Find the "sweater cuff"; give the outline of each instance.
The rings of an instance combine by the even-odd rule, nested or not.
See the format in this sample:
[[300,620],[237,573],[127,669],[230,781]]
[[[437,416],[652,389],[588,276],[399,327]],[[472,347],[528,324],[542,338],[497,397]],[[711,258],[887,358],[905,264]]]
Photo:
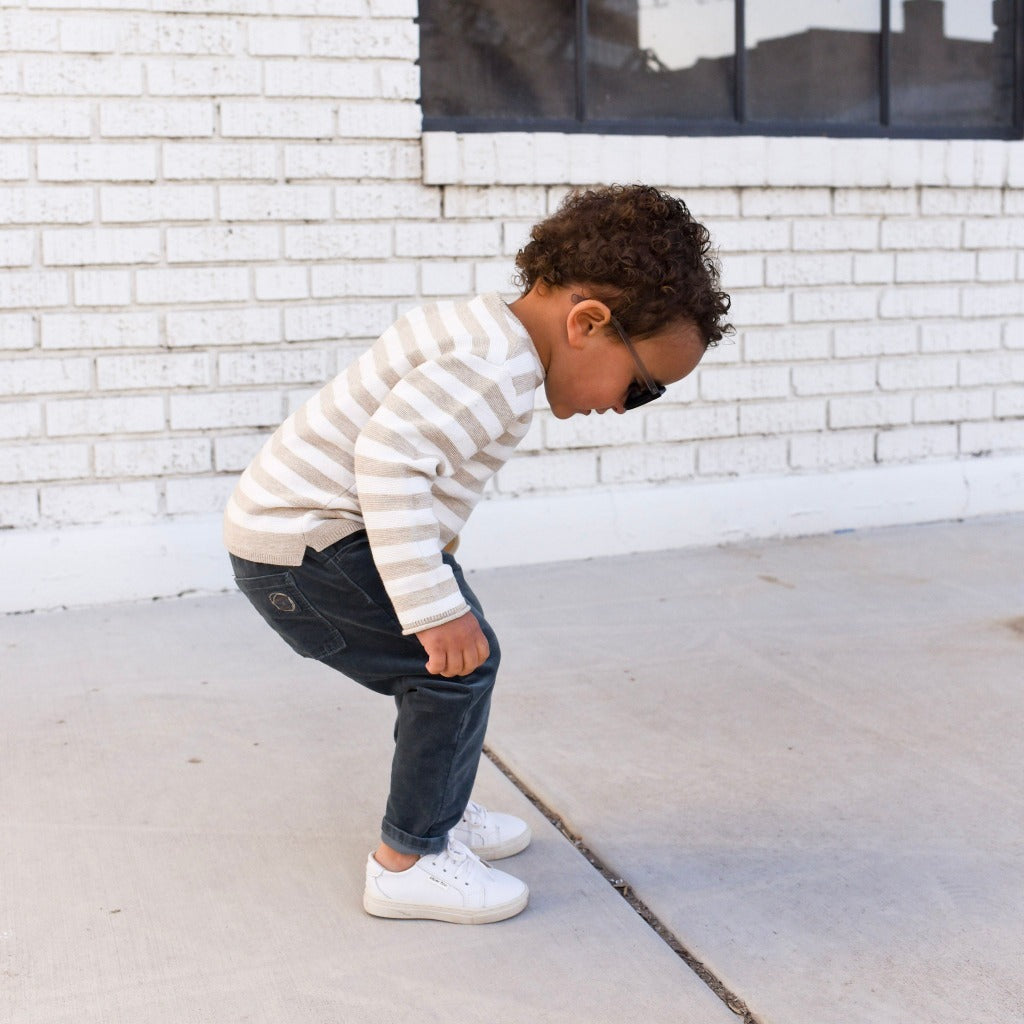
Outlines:
[[440,625],[458,619],[471,610],[470,606],[463,599],[458,606],[447,611],[409,622],[403,621],[403,635],[412,635],[429,628]]

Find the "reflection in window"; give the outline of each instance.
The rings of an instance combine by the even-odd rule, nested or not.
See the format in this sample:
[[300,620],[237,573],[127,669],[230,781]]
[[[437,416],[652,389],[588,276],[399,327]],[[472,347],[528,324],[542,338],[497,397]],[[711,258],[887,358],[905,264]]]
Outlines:
[[869,124],[879,119],[879,67],[881,14],[878,0],[838,0],[781,4],[774,0],[746,0],[747,115],[752,120],[828,122]]
[[1024,56],[1024,0],[516,0],[421,0],[420,11],[423,110],[425,129],[485,130],[522,129],[720,133],[725,132],[965,136],[1019,138],[1024,125]]
[[420,25],[423,109],[426,116],[498,118],[572,118],[575,114],[575,0],[448,0],[420,0]]
[[982,2],[975,0],[906,0],[902,6],[902,23],[892,36],[892,122],[910,125],[943,124],[965,126],[1010,124],[1013,116],[1013,14],[1011,2]]
[[588,65],[588,111],[593,118],[730,118],[734,109],[734,66],[735,0],[589,0]]

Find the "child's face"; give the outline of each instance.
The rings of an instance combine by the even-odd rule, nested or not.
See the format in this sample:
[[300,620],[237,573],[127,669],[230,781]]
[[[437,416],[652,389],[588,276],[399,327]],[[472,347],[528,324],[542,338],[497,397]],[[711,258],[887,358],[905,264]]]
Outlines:
[[[570,323],[568,344],[555,347],[545,380],[545,392],[553,413],[559,419],[612,411],[623,413],[627,393],[639,377],[638,369],[627,347],[610,326],[582,328]],[[695,369],[704,353],[705,347],[696,326],[684,321],[632,344],[650,376],[659,384],[668,385],[684,378]]]

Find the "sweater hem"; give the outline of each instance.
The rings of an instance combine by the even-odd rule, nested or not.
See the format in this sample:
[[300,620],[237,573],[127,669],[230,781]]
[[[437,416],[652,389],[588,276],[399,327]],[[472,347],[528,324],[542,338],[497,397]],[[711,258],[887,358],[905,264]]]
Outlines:
[[365,524],[361,521],[345,519],[333,519],[319,525],[315,530],[309,533],[287,535],[260,533],[243,529],[226,523],[223,539],[226,549],[235,556],[257,563],[284,566],[297,566],[302,564],[307,547],[318,552],[347,537],[366,529]]

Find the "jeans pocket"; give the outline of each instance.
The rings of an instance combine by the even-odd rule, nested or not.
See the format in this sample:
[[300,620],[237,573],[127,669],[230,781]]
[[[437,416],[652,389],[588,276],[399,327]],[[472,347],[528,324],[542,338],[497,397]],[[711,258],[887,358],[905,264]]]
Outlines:
[[346,642],[341,632],[322,615],[297,587],[294,577],[289,571],[254,577],[236,577],[236,583],[266,622],[301,656],[318,660],[328,658],[345,648]]
[[324,564],[339,587],[343,586],[346,600],[354,608],[359,608],[360,621],[374,621],[400,634],[402,628],[375,563],[365,534],[360,534],[353,540],[329,556]]

